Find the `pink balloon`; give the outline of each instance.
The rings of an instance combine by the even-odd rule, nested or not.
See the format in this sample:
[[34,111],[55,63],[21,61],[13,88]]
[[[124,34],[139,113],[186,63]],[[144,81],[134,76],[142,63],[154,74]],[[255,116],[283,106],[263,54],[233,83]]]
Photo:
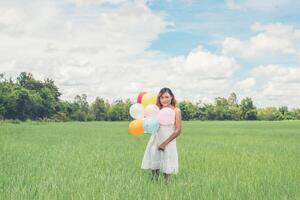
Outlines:
[[159,111],[158,116],[158,121],[161,122],[159,123],[163,125],[174,124],[175,122],[175,110],[167,107],[168,108],[163,108]]
[[146,117],[151,117],[156,118],[160,110],[159,111],[159,107],[153,104],[148,105],[145,109],[144,112],[144,113]]

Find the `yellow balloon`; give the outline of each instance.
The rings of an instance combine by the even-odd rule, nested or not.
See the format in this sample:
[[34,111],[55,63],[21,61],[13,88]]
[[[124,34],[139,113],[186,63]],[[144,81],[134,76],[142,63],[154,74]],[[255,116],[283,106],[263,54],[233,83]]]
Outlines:
[[157,96],[157,95],[151,93],[147,93],[143,95],[142,100],[142,104],[145,109],[149,104],[156,104]]

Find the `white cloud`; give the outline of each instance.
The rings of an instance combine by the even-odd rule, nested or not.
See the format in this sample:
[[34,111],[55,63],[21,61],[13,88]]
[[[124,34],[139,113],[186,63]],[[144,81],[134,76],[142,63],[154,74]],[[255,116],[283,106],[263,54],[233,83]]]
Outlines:
[[167,75],[167,80],[173,88],[178,88],[181,96],[194,102],[198,101],[200,99],[204,100],[207,99],[212,99],[217,96],[227,95],[227,92],[230,88],[230,80],[236,70],[239,69],[239,66],[233,58],[228,57],[215,54],[213,54],[200,46],[194,49],[186,56],[182,56],[169,59],[169,65],[171,69]]
[[105,6],[100,11],[86,8],[95,4],[100,7],[108,1],[87,1],[85,5],[75,0],[79,6],[69,11],[55,1],[36,1],[20,4],[16,1],[0,2],[0,70],[10,76],[15,77],[22,71],[32,72],[36,78],[41,79],[48,77],[53,78],[63,94],[62,98],[72,100],[76,94],[86,93],[92,102],[97,95],[111,100],[129,98],[134,99],[137,93],[144,90],[156,92],[163,87],[171,87],[179,100],[185,99],[193,101],[203,100],[211,102],[216,96],[227,96],[234,89],[240,90],[242,95],[253,96],[256,103],[262,105],[280,105],[284,104],[298,106],[300,80],[299,67],[290,67],[274,65],[265,65],[254,68],[249,76],[233,85],[232,80],[235,72],[241,67],[232,56],[240,56],[246,58],[256,58],[262,56],[279,54],[298,56],[299,48],[300,30],[290,26],[277,23],[264,25],[257,23],[252,26],[252,30],[259,33],[248,40],[242,41],[236,38],[226,38],[223,42],[223,54],[220,55],[209,51],[200,46],[192,50],[185,56],[170,57],[159,52],[147,50],[150,45],[161,33],[168,31],[168,27],[175,25],[171,22],[166,21],[163,15],[151,11],[143,1],[121,1],[109,2],[115,5],[107,10]]
[[293,56],[300,57],[300,41],[299,43],[300,35],[300,29],[295,29],[294,27],[278,23],[264,25],[257,23],[252,26],[252,30],[259,32],[257,35],[252,37],[248,40],[242,41],[236,38],[229,37],[224,39],[222,43],[222,53],[225,55],[233,55],[240,56],[247,59],[251,59],[258,58],[256,59],[269,58],[280,55],[284,56],[289,55]]
[[240,11],[250,10],[269,11],[273,10],[277,8],[291,4],[293,4],[298,3],[292,0],[263,0],[265,1],[257,0],[225,0],[226,3],[229,9],[236,10],[242,10]]
[[291,107],[299,107],[299,101],[300,95],[299,91],[300,85],[300,66],[293,66],[293,67],[274,65],[263,65],[253,68],[249,74],[249,77],[242,81],[242,84],[248,82],[251,86],[251,80],[256,79],[256,84],[260,86],[256,90],[252,90],[244,91],[254,97],[255,102],[260,106],[280,106],[285,105]]
[[244,61],[267,63],[253,68],[245,79],[237,82],[235,87],[233,87],[242,97],[250,95],[259,106],[278,106],[285,105],[293,107],[300,107],[299,100],[300,94],[298,88],[300,88],[300,68],[297,63],[293,66],[287,66],[287,64],[280,65],[276,64],[267,64],[270,63],[276,63],[276,61],[281,61],[287,58],[287,57],[300,58],[300,30],[292,26],[279,23],[265,24],[256,23],[250,28],[258,34],[244,41],[231,37],[225,38],[222,43],[222,51],[223,55],[239,57],[244,59]]
[[266,24],[264,25],[260,23],[256,23],[250,28],[254,31],[260,32],[261,31],[265,32],[268,35],[279,37],[287,37],[292,39],[296,39],[300,38],[300,31],[299,29],[295,29],[294,27],[280,23]]
[[253,69],[250,74],[251,76],[256,77],[263,78],[263,79],[267,78],[277,82],[284,83],[300,83],[300,67],[290,67],[274,65],[267,65],[265,66],[259,66]]
[[97,4],[95,5],[109,4],[116,5],[126,2],[132,2],[132,0],[131,1],[129,0],[66,0],[71,3],[75,3],[78,6],[82,6],[93,5]]
[[[78,86],[80,84],[100,84],[104,76],[115,78],[116,73],[123,69],[122,65],[127,67],[132,64],[122,64],[122,60],[128,60],[132,57],[137,56],[143,52],[157,36],[157,35],[163,31],[168,23],[164,21],[161,17],[154,14],[144,5],[140,4],[128,3],[121,6],[112,11],[100,13],[94,18],[87,23],[81,23],[75,19],[82,17],[80,15],[70,19],[65,13],[61,12],[60,7],[51,2],[43,1],[43,3],[32,2],[25,5],[0,3],[1,10],[7,10],[10,12],[0,12],[0,34],[1,70],[13,76],[22,71],[28,71],[33,72],[36,76],[41,77],[41,76],[54,78],[59,84],[63,92],[73,90],[73,96],[77,92],[81,92],[92,93]],[[78,84],[76,88],[65,88],[64,85]]]
[[[233,58],[214,54],[200,47],[190,52],[187,56],[169,57],[158,52],[146,50],[154,40],[172,24],[164,19],[163,15],[152,12],[143,1],[125,1],[121,3],[115,2],[115,7],[95,12],[88,9],[86,10],[76,6],[72,12],[64,10],[62,6],[55,1],[29,2],[25,4],[20,4],[16,1],[0,2],[0,10],[5,12],[0,12],[0,64],[1,70],[9,76],[15,77],[22,71],[32,72],[36,78],[41,79],[48,77],[54,79],[63,94],[62,98],[70,100],[77,94],[87,93],[89,101],[93,101],[97,95],[111,100],[127,98],[134,99],[136,94],[143,90],[157,92],[162,87],[166,86],[172,88],[179,99],[199,100],[198,98],[210,98],[224,94],[230,86],[229,79],[239,67]],[[86,3],[96,3],[99,7],[105,1],[90,1]],[[83,1],[75,1],[79,3]]]
[[248,91],[254,87],[256,82],[256,79],[252,77],[249,77],[241,81],[237,82],[237,87],[243,90]]
[[233,72],[239,68],[239,66],[235,61],[233,58],[231,58],[224,56],[219,56],[211,53],[207,51],[201,47],[197,47],[199,48],[192,50],[189,55],[187,57],[185,62],[185,66],[184,70],[192,76],[194,75],[202,78],[203,79],[225,79],[231,76]]

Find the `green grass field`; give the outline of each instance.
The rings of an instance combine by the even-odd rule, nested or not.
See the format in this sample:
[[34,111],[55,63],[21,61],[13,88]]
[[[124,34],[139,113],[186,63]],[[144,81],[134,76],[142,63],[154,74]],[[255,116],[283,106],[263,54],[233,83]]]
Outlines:
[[158,182],[150,182],[151,172],[140,169],[142,159],[149,135],[134,137],[127,132],[129,122],[86,122],[48,123],[29,122],[20,124],[0,123],[0,199],[117,199],[259,199],[300,199],[300,121],[264,122],[183,122],[183,132],[177,139],[177,145],[179,157],[179,173],[173,177],[170,184],[166,185],[162,175]]

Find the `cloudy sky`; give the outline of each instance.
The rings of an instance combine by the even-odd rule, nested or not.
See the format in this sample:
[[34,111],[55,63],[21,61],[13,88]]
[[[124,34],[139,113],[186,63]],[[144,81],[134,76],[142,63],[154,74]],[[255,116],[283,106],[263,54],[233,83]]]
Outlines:
[[170,87],[179,100],[203,101],[210,102],[217,96],[227,97],[231,92],[236,92],[240,99],[246,96],[251,96],[257,106],[279,106],[300,107],[300,2],[295,0],[188,0],[44,0],[0,0],[0,72],[13,79],[22,71],[31,72],[38,79],[42,80],[47,77],[54,79],[63,95],[61,99],[72,100],[76,94],[87,94],[90,103],[98,96],[111,100],[129,98],[134,99],[140,91],[158,92],[161,87]]

